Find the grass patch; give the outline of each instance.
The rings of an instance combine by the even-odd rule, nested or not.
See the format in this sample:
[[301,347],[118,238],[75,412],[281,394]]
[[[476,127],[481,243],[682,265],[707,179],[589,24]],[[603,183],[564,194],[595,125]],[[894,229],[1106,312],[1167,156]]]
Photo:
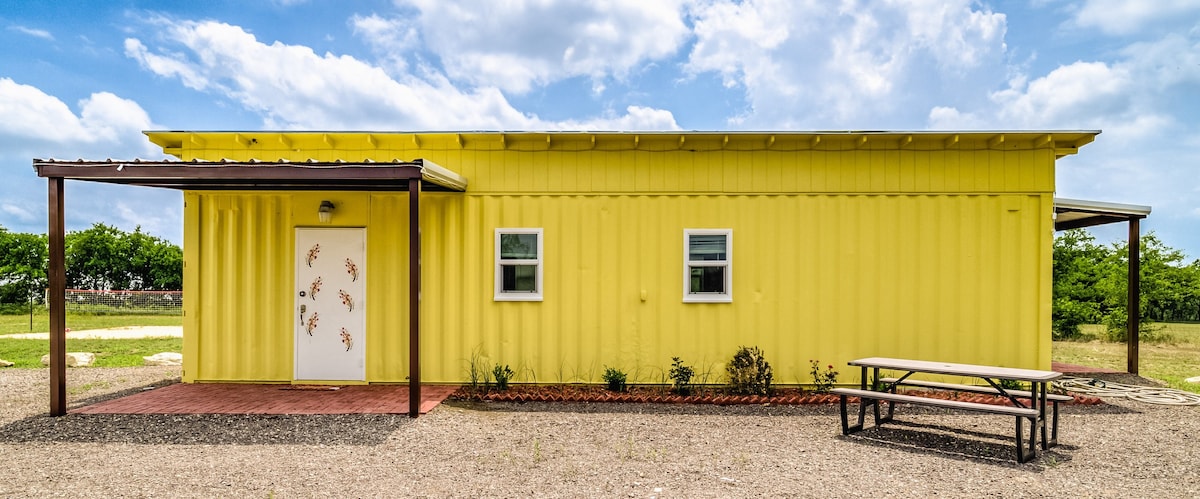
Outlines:
[[[103,329],[117,327],[140,326],[182,326],[182,316],[174,315],[103,315],[68,313],[66,317],[66,326],[73,330]],[[30,315],[0,315],[0,335],[35,332],[47,332],[49,328],[49,317],[47,311],[43,310],[34,312],[32,332],[30,326]]]
[[[126,367],[143,365],[144,361],[143,357],[162,352],[182,352],[182,338],[145,338],[143,339],[67,339],[67,348],[68,352],[90,352],[96,354],[95,367]],[[40,362],[41,357],[49,353],[49,341],[45,340],[13,339],[0,337],[0,358],[14,363],[14,367],[35,368],[43,367]]]
[[[1200,324],[1184,323],[1156,323],[1171,339],[1169,343],[1153,344],[1143,342],[1139,344],[1139,375],[1163,381],[1171,387],[1200,394],[1200,384],[1186,383],[1184,379],[1200,375]],[[1105,326],[1097,325],[1081,325],[1082,339],[1077,341],[1059,341],[1053,343],[1052,356],[1055,361],[1079,365],[1107,368],[1122,371],[1126,370],[1127,356],[1127,344],[1102,341]]]

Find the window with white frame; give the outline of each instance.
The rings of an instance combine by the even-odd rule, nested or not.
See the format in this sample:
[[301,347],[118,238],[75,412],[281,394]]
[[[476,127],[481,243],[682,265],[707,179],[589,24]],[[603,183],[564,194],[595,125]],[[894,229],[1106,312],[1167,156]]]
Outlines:
[[495,301],[542,301],[542,279],[543,233],[541,228],[501,228],[495,230],[495,251],[496,259],[495,282]]
[[725,303],[732,302],[732,229],[684,229],[684,302],[716,302]]

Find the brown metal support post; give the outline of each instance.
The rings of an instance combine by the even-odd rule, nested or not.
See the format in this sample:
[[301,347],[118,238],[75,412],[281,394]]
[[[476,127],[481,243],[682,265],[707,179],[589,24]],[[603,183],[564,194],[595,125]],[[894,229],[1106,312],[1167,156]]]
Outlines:
[[49,330],[50,342],[50,416],[64,416],[67,411],[66,382],[65,293],[66,281],[65,276],[64,229],[64,179],[60,177],[48,177],[48,208],[49,216],[48,239]]
[[420,263],[421,255],[420,214],[419,214],[421,182],[419,178],[408,180],[409,203],[409,355],[410,372],[409,377],[409,415],[413,418],[419,417],[421,401],[419,351],[421,272]]
[[1129,222],[1128,253],[1127,338],[1127,371],[1132,374],[1139,374],[1139,353],[1140,299],[1140,224],[1138,218],[1131,218]]

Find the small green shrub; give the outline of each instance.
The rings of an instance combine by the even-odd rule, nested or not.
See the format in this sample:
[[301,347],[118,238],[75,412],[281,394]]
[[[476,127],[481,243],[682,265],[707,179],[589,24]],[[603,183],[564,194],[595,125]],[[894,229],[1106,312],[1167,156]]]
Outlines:
[[773,371],[760,349],[756,347],[746,347],[742,346],[737,352],[726,367],[731,391],[738,394],[757,395],[769,395],[773,376]]
[[673,357],[673,361],[672,366],[669,372],[669,376],[673,382],[673,391],[680,396],[686,396],[690,395],[692,390],[691,381],[695,373],[693,368],[684,364],[682,360],[678,357]]
[[1082,336],[1080,325],[1094,323],[1100,316],[1098,305],[1090,302],[1081,302],[1066,298],[1054,299],[1052,310],[1052,337],[1054,341],[1078,339]]
[[622,392],[626,391],[626,385],[627,375],[619,369],[610,367],[607,366],[602,378],[605,383],[608,390],[616,392]]
[[[1113,308],[1103,319],[1106,340],[1112,342],[1125,342],[1129,339],[1126,325],[1128,321],[1128,314],[1124,308]],[[1139,342],[1162,344],[1175,342],[1175,338],[1160,325],[1153,324],[1144,314],[1138,327]]]
[[1026,388],[1025,384],[1021,382],[1016,380],[1006,379],[1001,379],[999,382],[999,386],[1005,390],[1025,390]]
[[498,364],[493,368],[492,374],[495,381],[497,390],[502,391],[508,390],[509,382],[515,374],[513,370],[507,365],[502,366]]
[[466,372],[468,381],[468,390],[473,393],[484,393],[489,390],[491,383],[491,379],[489,371],[487,367],[488,362],[483,355],[480,349],[474,349],[467,360],[467,368]]
[[826,370],[822,371],[818,360],[810,360],[811,366],[811,374],[814,381],[815,391],[822,393],[828,392],[836,385],[837,381],[838,372],[833,369],[833,365],[828,365]]
[[[30,310],[31,306],[29,303],[0,303],[0,315],[20,315],[29,316],[31,312]],[[33,314],[43,314],[47,313],[47,308],[43,305],[33,305]]]

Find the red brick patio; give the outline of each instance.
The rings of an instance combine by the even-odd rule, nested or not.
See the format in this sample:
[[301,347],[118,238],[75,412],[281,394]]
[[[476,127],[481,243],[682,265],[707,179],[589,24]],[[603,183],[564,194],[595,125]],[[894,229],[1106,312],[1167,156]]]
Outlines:
[[[360,385],[333,387],[274,384],[246,384],[214,383],[192,384],[177,383],[163,387],[74,409],[69,412],[80,414],[352,414],[407,414],[409,410],[409,390],[407,385]],[[421,387],[420,414],[426,414],[456,390],[458,386],[426,385]]]
[[1052,362],[1052,370],[1058,372],[1068,375],[1078,374],[1099,373],[1121,373],[1125,371],[1114,370],[1105,368],[1094,367],[1077,365],[1058,362]]

